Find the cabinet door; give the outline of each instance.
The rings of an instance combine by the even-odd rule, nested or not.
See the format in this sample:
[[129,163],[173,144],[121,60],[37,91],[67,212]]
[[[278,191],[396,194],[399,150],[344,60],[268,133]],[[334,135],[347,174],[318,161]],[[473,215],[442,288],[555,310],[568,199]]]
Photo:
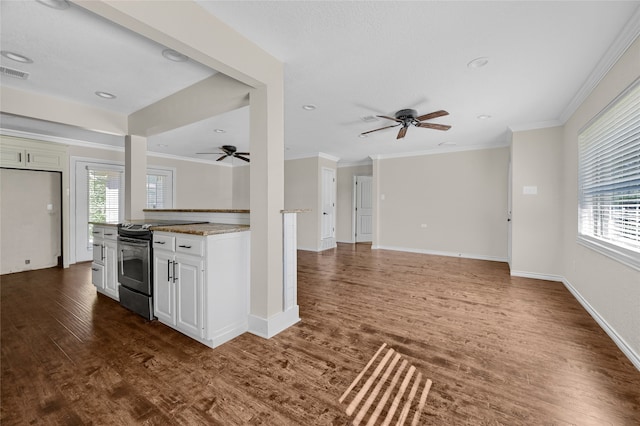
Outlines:
[[108,295],[117,300],[119,299],[118,286],[117,277],[118,279],[117,268],[117,245],[116,241],[106,240],[104,241],[105,263],[105,273],[104,290]]
[[169,252],[164,252],[157,249],[154,253],[153,266],[154,270],[153,277],[153,294],[154,314],[160,321],[171,326],[175,326],[175,302],[173,276],[175,269],[177,274],[177,267],[174,268],[173,259],[173,254]]
[[26,158],[26,153],[24,149],[4,144],[0,146],[0,166],[4,167],[13,168],[23,168],[25,164]]
[[96,263],[92,263],[91,271],[92,283],[97,289],[102,290],[104,289],[104,266]]
[[41,170],[59,170],[62,166],[62,154],[58,152],[45,149],[29,148],[26,153],[26,167],[29,168]]
[[203,262],[201,258],[180,255],[176,255],[178,278],[176,285],[176,328],[185,333],[198,338],[203,337],[202,301]]

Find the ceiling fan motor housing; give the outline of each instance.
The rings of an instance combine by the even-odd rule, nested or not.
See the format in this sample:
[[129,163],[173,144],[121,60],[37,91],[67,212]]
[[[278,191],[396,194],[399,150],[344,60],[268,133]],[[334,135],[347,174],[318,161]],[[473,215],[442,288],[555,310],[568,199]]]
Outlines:
[[230,145],[223,145],[222,148],[222,150],[228,153],[235,153],[237,150],[238,149],[234,146]]
[[407,126],[415,120],[417,116],[417,111],[413,109],[404,109],[397,111],[395,114],[395,118],[402,121],[405,127]]

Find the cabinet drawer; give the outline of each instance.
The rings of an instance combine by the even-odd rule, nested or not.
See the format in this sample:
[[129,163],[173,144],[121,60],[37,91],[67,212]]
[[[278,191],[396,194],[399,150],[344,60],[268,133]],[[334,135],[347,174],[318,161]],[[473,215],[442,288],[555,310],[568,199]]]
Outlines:
[[103,228],[103,235],[104,239],[115,240],[117,239],[117,228],[107,227],[109,228]]
[[153,248],[156,249],[175,251],[175,237],[167,235],[157,234],[153,233]]
[[203,239],[200,237],[176,236],[176,252],[200,256],[204,256],[204,248]]
[[104,230],[102,227],[96,226],[94,225],[92,228],[92,234],[93,238],[100,238],[100,239],[104,237]]
[[104,266],[94,263],[93,263],[91,267],[92,284],[96,287],[100,289],[104,289]]

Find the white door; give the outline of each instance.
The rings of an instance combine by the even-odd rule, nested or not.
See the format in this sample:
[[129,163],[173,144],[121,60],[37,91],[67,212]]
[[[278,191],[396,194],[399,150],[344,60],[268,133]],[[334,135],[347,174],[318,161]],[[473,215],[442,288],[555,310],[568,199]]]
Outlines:
[[158,250],[154,250],[153,265],[154,270],[153,277],[153,286],[154,292],[153,296],[154,310],[154,315],[162,322],[166,324],[175,325],[175,300],[173,278],[174,274],[176,273],[173,260],[173,254]]
[[328,168],[322,168],[322,183],[321,206],[322,215],[321,220],[321,249],[325,249],[335,247],[335,207],[336,189],[335,170]]
[[356,234],[355,242],[372,242],[372,233],[373,219],[372,214],[373,210],[372,197],[372,176],[357,176],[356,179]]
[[105,262],[105,275],[104,288],[105,292],[115,299],[119,299],[117,267],[117,242],[113,240],[104,240]]
[[202,299],[203,265],[202,260],[198,258],[176,255],[177,269],[177,280],[175,290],[176,300],[176,328],[185,333],[198,338],[203,337],[201,306]]

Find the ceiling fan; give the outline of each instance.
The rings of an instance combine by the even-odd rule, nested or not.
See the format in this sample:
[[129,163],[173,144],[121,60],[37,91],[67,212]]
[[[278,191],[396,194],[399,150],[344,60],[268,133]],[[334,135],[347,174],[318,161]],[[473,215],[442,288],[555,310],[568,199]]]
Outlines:
[[378,117],[383,118],[397,122],[397,124],[384,127],[361,133],[361,135],[399,126],[403,126],[400,129],[396,139],[404,138],[409,126],[413,125],[417,127],[435,129],[444,131],[449,130],[452,126],[432,123],[424,123],[424,121],[439,117],[448,115],[448,111],[441,110],[418,116],[416,110],[412,109],[403,109],[395,112],[395,117],[391,117],[382,115],[378,115]]
[[195,154],[223,154],[215,161],[220,161],[228,157],[233,157],[238,158],[247,162],[251,162],[249,158],[243,157],[251,154],[248,152],[237,152],[237,148],[232,145],[224,145],[218,148],[223,152],[214,153],[206,152],[200,152]]

